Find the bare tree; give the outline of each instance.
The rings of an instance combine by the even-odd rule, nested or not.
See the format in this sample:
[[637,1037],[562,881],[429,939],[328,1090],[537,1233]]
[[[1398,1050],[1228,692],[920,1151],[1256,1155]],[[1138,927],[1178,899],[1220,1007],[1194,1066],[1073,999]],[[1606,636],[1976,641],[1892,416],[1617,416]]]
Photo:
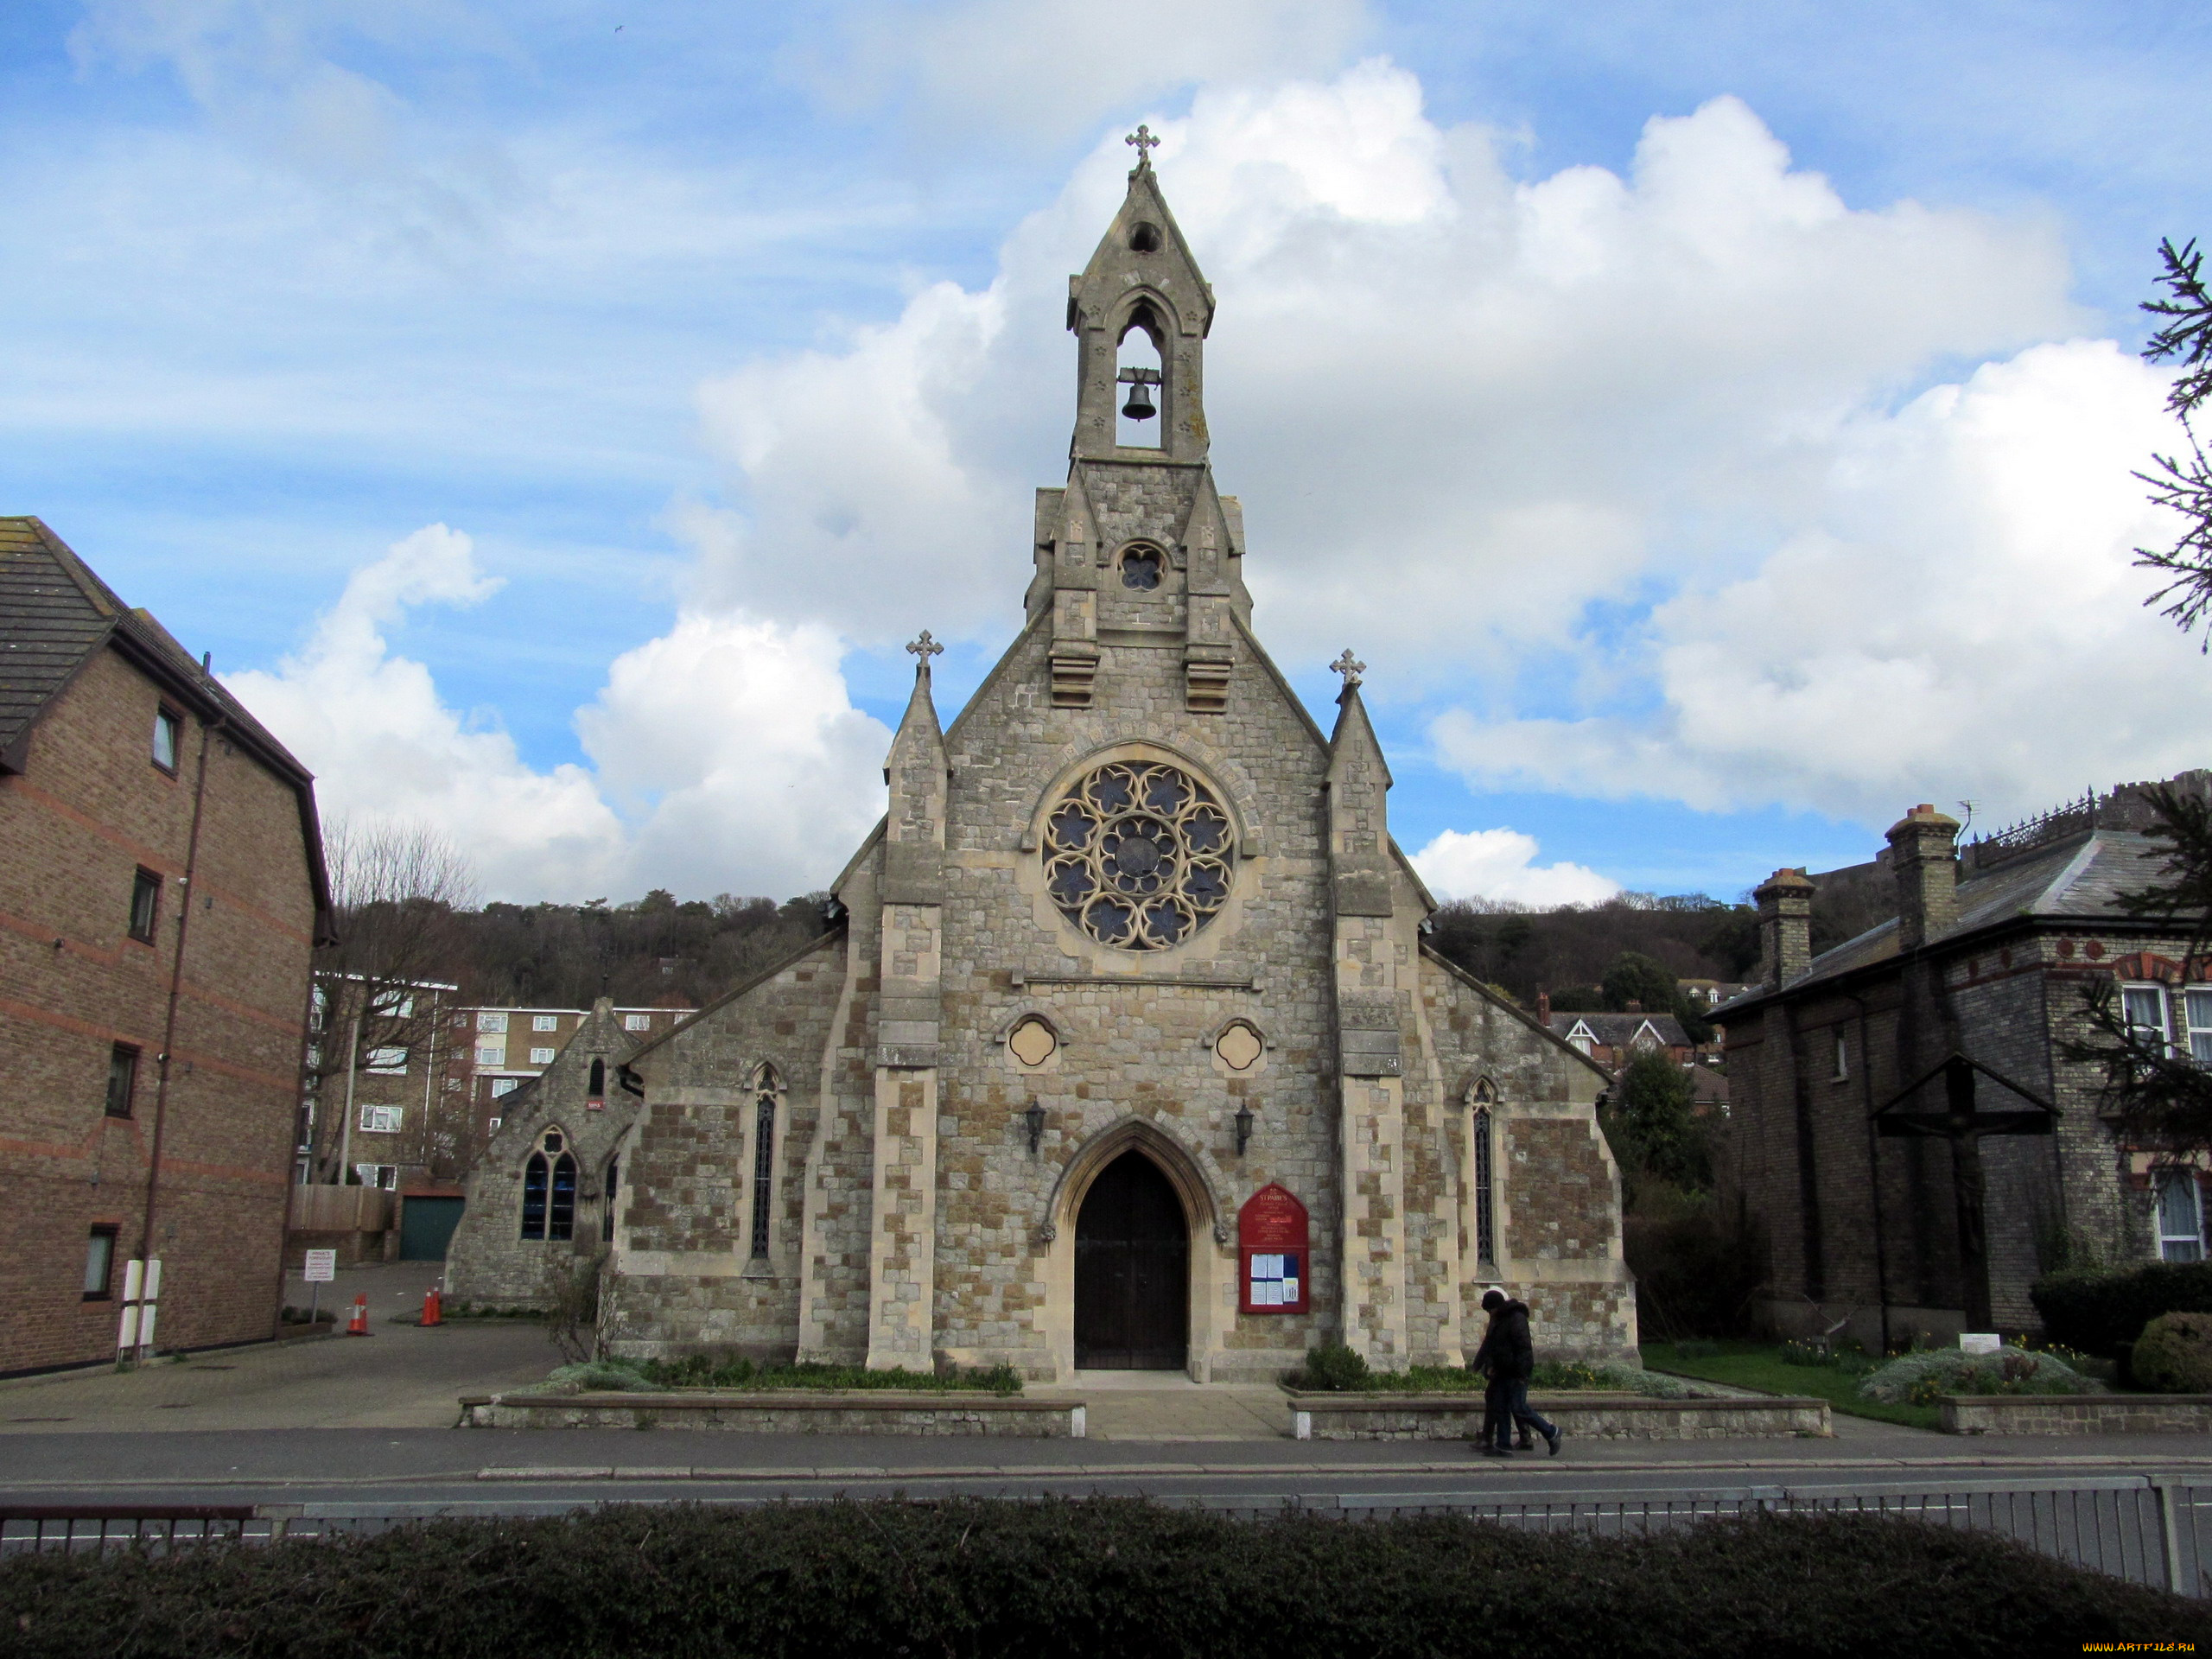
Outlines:
[[[317,1042],[308,1076],[310,1097],[325,1104],[315,1114],[314,1168],[322,1180],[343,1180],[346,1084],[380,1053],[423,1052],[432,1033],[435,1001],[428,988],[453,982],[459,953],[454,913],[477,902],[477,882],[467,856],[443,833],[417,822],[339,819],[325,833],[325,853],[332,886],[337,942],[319,950],[315,962]],[[420,1122],[425,1162],[435,1126]]]

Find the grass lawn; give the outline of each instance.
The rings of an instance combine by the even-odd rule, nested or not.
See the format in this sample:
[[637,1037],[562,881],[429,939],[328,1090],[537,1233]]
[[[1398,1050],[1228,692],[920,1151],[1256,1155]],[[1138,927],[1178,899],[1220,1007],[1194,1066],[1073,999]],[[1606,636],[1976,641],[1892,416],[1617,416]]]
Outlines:
[[1642,1363],[1649,1369],[1713,1381],[1778,1395],[1825,1397],[1836,1412],[1933,1431],[1938,1425],[1935,1406],[1888,1405],[1866,1399],[1855,1391],[1865,1370],[1830,1365],[1807,1366],[1784,1363],[1780,1344],[1751,1340],[1727,1340],[1718,1343],[1719,1353],[1681,1358],[1672,1344],[1650,1342],[1641,1346]]

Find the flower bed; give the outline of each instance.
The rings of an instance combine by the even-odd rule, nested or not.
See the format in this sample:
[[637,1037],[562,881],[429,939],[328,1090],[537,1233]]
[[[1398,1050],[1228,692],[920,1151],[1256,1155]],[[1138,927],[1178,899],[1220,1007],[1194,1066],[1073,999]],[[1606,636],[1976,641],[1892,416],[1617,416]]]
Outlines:
[[1974,1355],[1957,1349],[1934,1349],[1902,1355],[1868,1374],[1857,1386],[1861,1395],[1883,1403],[1932,1406],[1946,1396],[2081,1395],[2104,1393],[2103,1384],[2082,1375],[2052,1354],[2009,1345],[1993,1355]]
[[[556,1369],[544,1382],[527,1393],[549,1395],[632,1392],[680,1393],[693,1390],[753,1393],[798,1390],[821,1392],[984,1393],[1009,1396],[1021,1392],[1021,1377],[1010,1365],[981,1369],[952,1367],[943,1372],[914,1372],[900,1369],[874,1370],[844,1364],[763,1362],[724,1356],[702,1355],[671,1361],[605,1357]],[[511,1390],[505,1398],[519,1401],[522,1392]]]

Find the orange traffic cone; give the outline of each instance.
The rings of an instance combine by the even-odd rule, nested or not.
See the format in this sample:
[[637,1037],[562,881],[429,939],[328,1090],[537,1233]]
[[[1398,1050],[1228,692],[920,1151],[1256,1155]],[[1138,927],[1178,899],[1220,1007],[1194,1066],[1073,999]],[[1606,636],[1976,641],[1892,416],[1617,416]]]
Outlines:
[[346,1335],[365,1337],[369,1334],[367,1299],[365,1293],[358,1295],[346,1330]]
[[435,1285],[426,1292],[420,1324],[425,1327],[441,1325],[442,1321],[441,1291]]

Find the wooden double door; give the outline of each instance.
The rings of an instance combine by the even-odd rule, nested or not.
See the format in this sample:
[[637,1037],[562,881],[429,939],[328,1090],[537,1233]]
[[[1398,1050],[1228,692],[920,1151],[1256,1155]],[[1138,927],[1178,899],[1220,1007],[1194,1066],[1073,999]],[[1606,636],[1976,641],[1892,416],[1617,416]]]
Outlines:
[[1079,1369],[1180,1370],[1186,1364],[1188,1338],[1189,1228],[1179,1199],[1162,1171],[1141,1152],[1132,1150],[1106,1166],[1086,1194],[1076,1225],[1075,1299],[1075,1363]]

